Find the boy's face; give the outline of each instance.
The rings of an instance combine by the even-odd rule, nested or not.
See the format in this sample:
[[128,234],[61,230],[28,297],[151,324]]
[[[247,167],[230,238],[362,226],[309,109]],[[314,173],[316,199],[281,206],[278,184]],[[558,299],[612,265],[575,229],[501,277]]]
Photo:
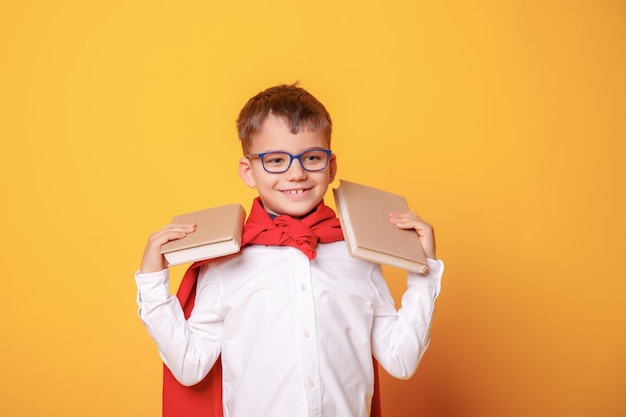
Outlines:
[[[302,217],[314,209],[324,197],[329,185],[334,179],[337,168],[335,155],[331,155],[326,170],[315,172],[305,171],[299,161],[294,159],[286,173],[269,173],[264,170],[261,160],[257,159],[250,160],[244,157],[240,159],[239,170],[242,179],[249,187],[256,187],[266,210],[272,214],[281,215],[285,214],[294,217]],[[271,151],[283,151],[295,155],[307,150],[316,149],[328,149],[328,140],[321,131],[300,130],[296,135],[290,132],[288,126],[283,119],[270,114],[265,120],[259,133],[253,138],[249,153],[256,154]]]

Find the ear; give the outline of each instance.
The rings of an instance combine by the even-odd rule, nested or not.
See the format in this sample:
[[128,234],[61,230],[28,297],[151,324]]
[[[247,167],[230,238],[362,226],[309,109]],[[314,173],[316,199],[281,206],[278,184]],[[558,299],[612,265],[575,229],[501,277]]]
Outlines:
[[331,154],[329,161],[329,183],[333,182],[337,173],[337,165],[336,156],[335,154]]
[[242,157],[239,161],[239,174],[244,183],[250,187],[250,188],[254,188],[256,186],[256,182],[254,178],[254,173],[252,169],[251,162],[248,158]]

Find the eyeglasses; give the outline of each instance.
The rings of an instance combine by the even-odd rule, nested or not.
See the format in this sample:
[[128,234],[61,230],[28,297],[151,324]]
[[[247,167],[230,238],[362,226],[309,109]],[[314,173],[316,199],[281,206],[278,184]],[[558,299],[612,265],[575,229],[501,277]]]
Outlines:
[[293,155],[289,153],[281,151],[276,151],[244,155],[249,159],[260,159],[264,170],[269,173],[283,173],[288,171],[294,159],[298,160],[305,171],[312,172],[322,171],[327,168],[330,156],[333,151],[325,149],[314,149],[305,151],[297,155]]

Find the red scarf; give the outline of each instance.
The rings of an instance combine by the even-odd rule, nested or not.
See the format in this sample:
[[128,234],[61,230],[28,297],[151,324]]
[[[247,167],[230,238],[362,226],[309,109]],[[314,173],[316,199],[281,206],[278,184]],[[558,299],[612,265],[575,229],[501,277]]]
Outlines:
[[[326,243],[344,240],[338,219],[332,209],[324,205],[323,200],[314,211],[299,221],[287,215],[277,216],[272,220],[262,206],[260,198],[254,200],[250,214],[245,225],[242,240],[242,247],[249,244],[270,245],[286,245],[298,248],[312,261],[316,256],[315,248],[318,242]],[[219,358],[206,377],[199,383],[190,387],[183,386],[175,379],[168,368],[164,365],[163,386],[163,417],[223,417],[222,396],[222,362]],[[184,275],[177,294],[186,318],[190,316],[194,304],[196,284],[199,267],[213,260],[206,260],[192,264]],[[371,412],[371,417],[381,417],[378,383],[378,366],[374,360],[374,371],[375,381]]]

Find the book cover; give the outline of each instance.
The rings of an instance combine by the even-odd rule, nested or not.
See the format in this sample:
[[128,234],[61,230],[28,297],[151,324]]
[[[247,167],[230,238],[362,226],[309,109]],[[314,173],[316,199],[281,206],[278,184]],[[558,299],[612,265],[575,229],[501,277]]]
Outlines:
[[340,221],[350,254],[355,257],[423,274],[428,268],[425,254],[417,233],[413,230],[405,230],[399,229],[388,221],[389,212],[409,210],[408,204],[405,197],[382,190],[340,179],[340,185],[333,192]]
[[195,232],[189,234],[182,239],[171,241],[162,246],[161,251],[170,266],[223,256],[239,252],[241,248],[241,242],[245,217],[245,209],[239,204],[230,204],[179,215],[173,217],[172,223],[187,223],[194,222],[197,226]]

